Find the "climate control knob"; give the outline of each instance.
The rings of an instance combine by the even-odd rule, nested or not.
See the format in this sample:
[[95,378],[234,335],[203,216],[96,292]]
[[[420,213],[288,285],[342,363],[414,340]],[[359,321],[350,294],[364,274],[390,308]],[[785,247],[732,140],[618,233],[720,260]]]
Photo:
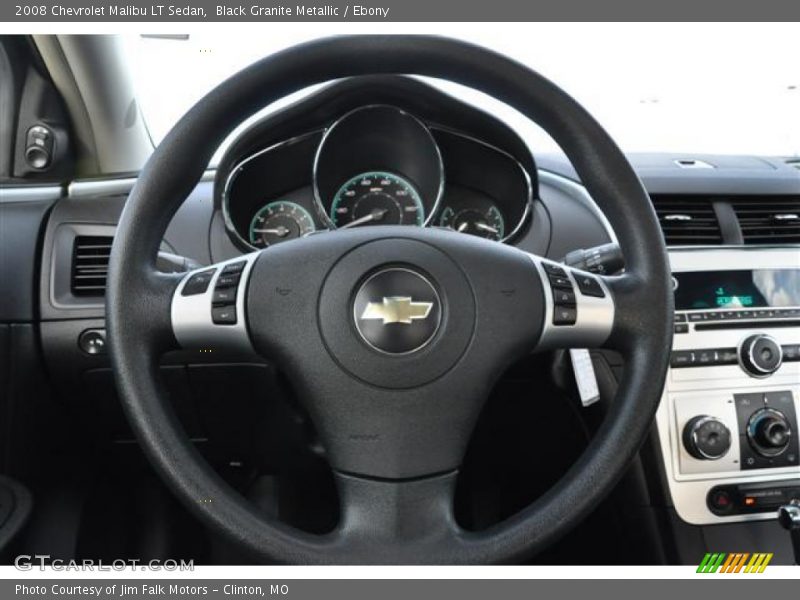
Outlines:
[[687,422],[683,430],[683,443],[688,453],[699,460],[716,460],[721,458],[729,451],[731,444],[731,434],[729,429],[717,418],[705,415],[699,415]]
[[776,371],[781,365],[783,356],[780,344],[771,336],[764,334],[756,334],[746,338],[741,344],[739,351],[739,361],[742,368],[753,377],[767,377]]
[[791,440],[792,432],[790,424],[784,413],[771,408],[765,408],[756,412],[750,417],[747,428],[747,435],[749,443],[757,453],[765,457],[774,457],[783,453],[787,448]]

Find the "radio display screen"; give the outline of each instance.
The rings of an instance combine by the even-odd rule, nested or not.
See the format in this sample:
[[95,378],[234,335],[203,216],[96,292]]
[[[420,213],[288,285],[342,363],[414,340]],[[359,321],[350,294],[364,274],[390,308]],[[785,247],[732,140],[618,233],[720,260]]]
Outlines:
[[682,310],[788,307],[800,306],[800,269],[761,269],[749,270],[682,272],[672,274],[677,284],[675,290],[675,309]]

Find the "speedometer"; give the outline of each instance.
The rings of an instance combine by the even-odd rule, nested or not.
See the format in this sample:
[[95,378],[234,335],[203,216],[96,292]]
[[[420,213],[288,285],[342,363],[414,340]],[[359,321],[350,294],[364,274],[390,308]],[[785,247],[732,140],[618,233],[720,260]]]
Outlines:
[[334,225],[339,228],[366,225],[413,225],[422,226],[425,220],[424,208],[419,192],[407,179],[392,173],[381,171],[371,171],[356,175],[345,182],[336,193],[330,211],[330,218]]

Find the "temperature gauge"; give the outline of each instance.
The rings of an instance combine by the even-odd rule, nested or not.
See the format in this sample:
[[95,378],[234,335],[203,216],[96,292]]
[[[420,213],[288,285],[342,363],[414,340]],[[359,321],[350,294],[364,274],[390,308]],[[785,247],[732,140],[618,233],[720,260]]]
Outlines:
[[443,210],[439,223],[441,227],[449,228],[459,232],[474,235],[492,240],[499,241],[505,237],[505,226],[503,217],[498,208],[493,205],[485,210],[471,208],[455,209],[449,206]]

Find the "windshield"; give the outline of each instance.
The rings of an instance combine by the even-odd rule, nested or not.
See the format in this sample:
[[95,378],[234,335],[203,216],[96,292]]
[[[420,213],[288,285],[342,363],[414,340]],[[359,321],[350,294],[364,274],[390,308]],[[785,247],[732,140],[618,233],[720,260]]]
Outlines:
[[[364,33],[393,32],[435,33],[460,38],[491,48],[521,61],[554,81],[584,105],[627,152],[746,154],[797,156],[800,152],[800,72],[796,50],[800,29],[798,24],[484,24],[470,23],[380,27],[358,30]],[[204,94],[245,65],[283,48],[338,31],[335,24],[287,24],[264,26],[250,28],[215,26],[190,35],[132,35],[125,38],[126,55],[137,90],[138,100],[154,142],[159,143],[173,124]],[[446,90],[493,112],[512,126],[536,153],[558,150],[556,145],[543,131],[512,110],[483,95],[445,82],[434,82]],[[293,100],[296,95],[264,110],[270,111]]]

